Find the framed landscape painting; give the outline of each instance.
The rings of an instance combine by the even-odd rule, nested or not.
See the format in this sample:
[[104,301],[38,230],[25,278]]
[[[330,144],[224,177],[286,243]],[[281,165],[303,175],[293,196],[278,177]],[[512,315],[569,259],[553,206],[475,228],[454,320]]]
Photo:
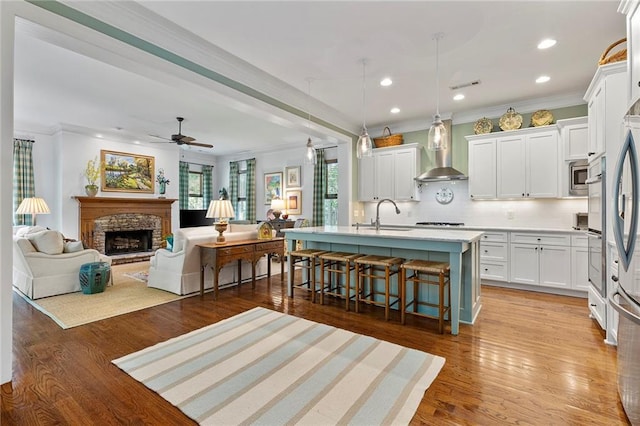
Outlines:
[[149,193],[154,194],[154,157],[113,151],[101,150],[101,159],[103,167],[101,173],[101,191],[122,192]]
[[265,204],[270,204],[272,199],[278,197],[282,197],[282,186],[283,172],[277,172],[273,173],[264,173],[264,187],[265,195],[264,193]]
[[300,215],[302,207],[301,202],[301,190],[290,190],[286,192],[286,210],[288,214],[296,215]]

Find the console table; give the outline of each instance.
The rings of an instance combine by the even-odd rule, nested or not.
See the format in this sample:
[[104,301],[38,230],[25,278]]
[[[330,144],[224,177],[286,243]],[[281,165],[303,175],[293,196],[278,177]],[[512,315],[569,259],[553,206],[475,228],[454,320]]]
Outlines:
[[[270,278],[271,272],[271,255],[276,254],[282,259],[284,255],[284,238],[276,238],[269,240],[261,240],[257,239],[253,240],[231,241],[220,244],[216,243],[197,244],[200,249],[201,260],[200,291],[200,297],[203,298],[204,294],[204,271],[207,266],[211,268],[213,273],[213,280],[214,300],[218,298],[218,275],[223,266],[233,261],[237,261],[238,273],[238,285],[240,285],[242,280],[241,269],[241,262],[244,260],[252,263],[252,287],[255,288],[255,266],[259,259],[265,255],[269,257],[267,273]],[[281,280],[284,280],[284,262],[281,262]]]

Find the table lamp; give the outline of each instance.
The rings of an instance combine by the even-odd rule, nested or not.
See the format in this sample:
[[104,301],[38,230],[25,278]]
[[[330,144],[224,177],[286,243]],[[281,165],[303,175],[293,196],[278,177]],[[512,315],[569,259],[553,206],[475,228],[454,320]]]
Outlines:
[[219,243],[225,243],[225,238],[222,233],[227,229],[227,220],[235,216],[234,210],[230,200],[212,200],[207,211],[206,216],[208,218],[216,218],[219,220],[214,223],[215,228],[219,233],[216,242]]
[[284,200],[279,198],[275,198],[271,200],[271,204],[270,206],[272,210],[274,216],[276,220],[280,219],[281,213],[282,215],[282,210],[286,208]]
[[50,210],[43,198],[35,197],[31,197],[29,198],[24,198],[16,211],[17,214],[32,214],[32,224],[35,225],[36,223],[36,214],[50,214]]

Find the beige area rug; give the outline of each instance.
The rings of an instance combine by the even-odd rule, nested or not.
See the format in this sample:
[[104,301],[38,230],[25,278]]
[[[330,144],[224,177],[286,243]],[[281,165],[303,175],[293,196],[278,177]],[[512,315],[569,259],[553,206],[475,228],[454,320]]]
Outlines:
[[288,424],[326,425],[335,424],[374,425],[409,424],[426,390],[437,376],[445,362],[444,358],[337,328],[258,307],[227,319],[112,361],[117,366],[177,407],[190,418],[203,425]]
[[170,302],[185,297],[161,290],[147,287],[146,280],[142,279],[148,270],[149,262],[128,263],[130,264],[113,265],[112,270],[114,277],[114,286],[108,286],[103,293],[85,294],[81,292],[73,293],[33,300],[29,299],[16,290],[28,302],[42,312],[50,317],[61,327],[65,329]]

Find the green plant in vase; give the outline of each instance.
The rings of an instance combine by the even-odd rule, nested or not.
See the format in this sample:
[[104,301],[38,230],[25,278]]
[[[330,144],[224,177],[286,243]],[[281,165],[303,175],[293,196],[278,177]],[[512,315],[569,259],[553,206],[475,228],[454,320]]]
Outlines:
[[84,173],[88,183],[85,187],[86,194],[89,196],[95,196],[98,191],[97,181],[99,180],[100,176],[101,168],[101,164],[96,157],[92,160],[88,160]]
[[[166,191],[166,187],[170,182],[170,180],[165,178],[164,169],[162,168],[161,167],[158,171],[157,179],[156,180],[159,184],[159,192],[162,196],[164,195]],[[162,198],[164,197],[159,197]]]

